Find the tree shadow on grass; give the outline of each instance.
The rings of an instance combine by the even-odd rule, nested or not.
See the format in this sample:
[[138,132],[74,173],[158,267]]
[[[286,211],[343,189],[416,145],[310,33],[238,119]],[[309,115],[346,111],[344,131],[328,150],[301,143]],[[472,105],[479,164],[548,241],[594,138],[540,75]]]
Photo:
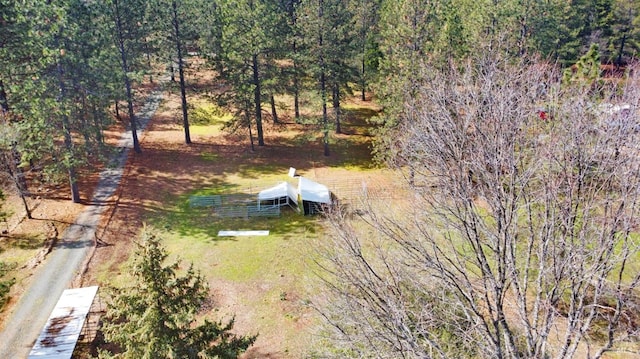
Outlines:
[[93,239],[85,239],[83,240],[68,240],[60,241],[55,245],[53,250],[60,249],[58,248],[72,249],[76,249],[83,248],[92,247],[95,243]]
[[259,347],[249,347],[245,353],[244,355],[248,358],[252,358],[273,359],[278,359],[286,356],[281,352],[266,352]]
[[281,208],[281,216],[275,217],[224,218],[218,216],[214,213],[215,209],[211,207],[188,207],[188,194],[174,198],[168,205],[173,209],[159,208],[155,211],[148,211],[148,219],[151,224],[158,228],[185,236],[201,238],[205,237],[214,242],[223,240],[228,241],[234,241],[236,237],[218,237],[219,230],[269,230],[270,234],[279,236],[285,239],[294,239],[302,232],[314,234],[317,218],[305,216],[293,209],[288,207]]
[[301,170],[324,166],[346,168],[348,167],[365,170],[378,168],[378,165],[374,162],[371,149],[371,138],[360,136],[352,136],[330,132],[329,156],[324,156],[324,146],[321,132],[317,131],[314,133],[304,133],[288,138],[279,138],[279,146],[284,149],[280,152],[291,153],[297,153],[297,157],[294,161],[298,163],[295,167]]
[[354,135],[358,135],[370,137],[372,136],[372,132],[376,127],[369,122],[369,119],[380,114],[380,112],[369,108],[346,108],[342,110],[343,115],[343,119],[341,122],[341,127],[343,134]]

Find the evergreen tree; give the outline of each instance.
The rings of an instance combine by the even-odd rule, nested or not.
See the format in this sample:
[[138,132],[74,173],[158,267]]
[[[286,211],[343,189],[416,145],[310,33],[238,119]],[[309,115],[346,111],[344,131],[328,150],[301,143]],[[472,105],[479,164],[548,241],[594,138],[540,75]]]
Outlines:
[[147,14],[148,6],[147,2],[143,0],[109,0],[103,4],[102,11],[105,21],[110,24],[110,31],[113,41],[120,60],[120,67],[122,79],[125,89],[129,119],[134,151],[139,154],[141,150],[137,133],[137,122],[135,116],[134,105],[134,96],[132,87],[132,83],[135,76],[134,70],[140,67],[145,52],[145,48],[144,44],[147,37],[148,27],[144,25]]
[[53,166],[57,165],[68,174],[72,201],[76,202],[80,201],[76,170],[78,166],[86,164],[90,155],[100,154],[102,143],[102,128],[106,122],[104,108],[108,102],[109,94],[106,90],[109,76],[105,76],[106,69],[99,63],[100,55],[107,43],[105,37],[100,35],[100,31],[94,31],[96,16],[85,1],[78,0],[69,0],[65,2],[58,2],[59,8],[52,7],[48,8],[49,27],[50,35],[48,47],[53,49],[53,65],[41,75],[41,79],[49,90],[43,96],[50,94],[53,106],[49,111],[50,115],[48,123],[52,137],[51,142],[55,142],[56,137],[61,136],[64,141],[63,151],[53,151],[58,161],[52,161]]
[[357,83],[362,77],[359,71],[359,66],[355,66],[353,59],[357,58],[360,49],[357,42],[357,35],[354,16],[349,7],[348,1],[343,0],[327,3],[325,17],[328,21],[328,27],[324,37],[325,53],[327,64],[327,78],[330,84],[332,97],[332,105],[334,112],[334,129],[337,134],[342,133],[341,126],[341,100],[344,93],[351,93],[348,83]]
[[195,19],[199,40],[199,46],[202,50],[202,55],[211,63],[218,74],[224,77],[225,50],[223,44],[223,32],[228,23],[229,18],[226,14],[226,9],[221,4],[221,0],[207,2],[200,7],[200,15]]
[[341,0],[308,0],[302,2],[300,7],[301,21],[297,22],[306,44],[307,52],[306,65],[318,82],[318,91],[321,99],[322,113],[322,123],[324,155],[329,157],[329,134],[330,124],[327,109],[328,93],[331,91],[335,115],[336,132],[340,133],[340,95],[344,85],[351,80],[357,77],[357,69],[351,66],[351,59],[355,56],[357,49],[355,45],[354,20],[353,14],[349,10],[347,1]]
[[[131,272],[134,276],[132,285],[117,289],[113,303],[109,306],[103,330],[107,341],[119,345],[121,350],[119,357],[140,359],[145,358],[235,358],[254,343],[256,336],[236,336],[230,332],[234,323],[233,319],[226,323],[205,320],[203,324],[195,325],[196,315],[205,302],[208,295],[206,280],[190,265],[184,274],[179,274],[180,262],[165,264],[168,254],[162,246],[160,239],[154,235],[145,232],[136,252]],[[104,352],[101,356],[109,358],[109,353]]]
[[[99,153],[101,144],[101,130],[105,121],[104,98],[109,96],[103,90],[105,68],[97,58],[104,47],[103,37],[94,31],[95,18],[84,1],[68,0],[55,3],[25,2],[18,8],[3,8],[11,25],[6,28],[8,37],[0,57],[4,67],[2,99],[5,125],[11,127],[12,143],[5,142],[12,155],[4,157],[6,170],[20,179],[24,168],[29,164],[41,167],[48,178],[57,179],[63,172],[68,176],[73,202],[80,201],[76,175],[76,167],[87,162],[88,155]],[[30,213],[24,196],[26,184],[21,180],[15,180],[29,217]],[[56,142],[63,138],[63,147]]]
[[26,198],[28,190],[22,165],[25,159],[31,158],[30,154],[41,148],[48,149],[46,141],[40,138],[38,132],[42,127],[45,111],[36,105],[38,94],[44,91],[38,80],[40,70],[50,64],[51,58],[45,48],[46,34],[42,30],[43,4],[37,1],[25,1],[19,4],[10,0],[1,0],[0,5],[0,17],[2,24],[0,31],[0,117],[3,126],[2,157],[2,170],[15,185],[20,196],[28,218],[32,217]]
[[609,46],[609,50],[614,58],[614,63],[619,67],[625,64],[637,54],[640,49],[640,28],[638,25],[640,21],[640,3],[636,1],[617,0],[614,5],[614,17],[613,32]]
[[185,76],[187,52],[188,47],[193,48],[198,41],[197,36],[197,13],[203,4],[197,0],[182,1],[168,0],[159,0],[154,3],[150,22],[155,23],[160,37],[165,40],[162,48],[169,54],[161,57],[171,59],[171,62],[177,63],[181,98],[183,125],[186,145],[191,143],[188,115],[188,104],[186,92],[187,88]]
[[287,0],[282,2],[286,13],[286,29],[284,39],[286,39],[285,43],[289,49],[288,54],[291,61],[291,66],[290,70],[286,69],[284,73],[287,80],[290,79],[291,92],[293,93],[294,107],[294,117],[296,122],[300,122],[300,104],[301,78],[303,75],[301,67],[302,59],[302,48],[303,44],[301,31],[298,25],[299,7],[301,0]]
[[372,77],[371,72],[376,72],[380,54],[378,48],[379,35],[378,31],[379,13],[381,0],[351,0],[350,5],[351,12],[354,16],[356,34],[355,39],[359,54],[359,70],[360,68],[359,81],[362,101],[366,100],[366,92],[368,83]]
[[436,6],[433,2],[426,0],[403,0],[401,1],[384,1],[381,10],[381,33],[380,48],[382,55],[380,62],[380,77],[377,86],[377,93],[385,112],[384,124],[388,127],[394,127],[397,123],[396,119],[403,108],[403,96],[412,96],[419,85],[420,72],[421,64],[429,59],[434,47],[433,41],[439,27],[435,21],[437,11]]
[[[271,115],[275,124],[279,122],[275,100],[275,95],[289,92],[291,86],[287,83],[296,72],[296,55],[291,41],[294,40],[295,34],[294,29],[291,24],[292,14],[295,11],[296,1],[286,0],[272,2],[266,2],[265,11],[271,14],[269,17],[268,37],[273,40],[268,42],[267,47],[264,52],[263,61],[264,65],[262,66],[263,90],[266,96],[268,96],[271,107]],[[294,98],[298,92],[294,90]],[[294,82],[299,80],[294,77]]]
[[[274,63],[278,57],[277,44],[281,39],[279,31],[282,15],[278,10],[279,8],[269,1],[259,0],[245,0],[241,1],[227,1],[219,4],[219,10],[227,17],[222,32],[222,47],[224,55],[220,57],[224,65],[224,77],[233,88],[232,102],[239,104],[237,108],[244,108],[244,100],[246,96],[242,91],[252,90],[253,115],[256,125],[258,145],[265,146],[262,118],[262,107],[264,86],[268,75],[275,73],[274,71],[269,72],[268,69],[275,69]],[[249,82],[250,86],[246,86],[245,80]]]

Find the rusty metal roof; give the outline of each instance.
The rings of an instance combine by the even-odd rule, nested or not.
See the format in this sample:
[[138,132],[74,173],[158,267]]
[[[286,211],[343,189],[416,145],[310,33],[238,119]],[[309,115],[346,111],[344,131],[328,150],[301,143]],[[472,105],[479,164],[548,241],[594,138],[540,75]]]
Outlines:
[[40,359],[44,358],[49,359],[70,359],[82,330],[86,318],[98,290],[98,286],[81,288],[68,289],[63,292],[51,314],[45,326],[34,345],[28,357],[30,359]]

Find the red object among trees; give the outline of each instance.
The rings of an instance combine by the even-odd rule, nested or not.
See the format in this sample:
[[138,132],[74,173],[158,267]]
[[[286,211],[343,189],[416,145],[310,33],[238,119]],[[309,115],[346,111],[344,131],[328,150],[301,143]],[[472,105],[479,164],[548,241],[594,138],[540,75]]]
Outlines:
[[548,116],[547,112],[543,110],[539,110],[538,113],[539,117],[541,120],[545,120],[545,122],[548,118]]

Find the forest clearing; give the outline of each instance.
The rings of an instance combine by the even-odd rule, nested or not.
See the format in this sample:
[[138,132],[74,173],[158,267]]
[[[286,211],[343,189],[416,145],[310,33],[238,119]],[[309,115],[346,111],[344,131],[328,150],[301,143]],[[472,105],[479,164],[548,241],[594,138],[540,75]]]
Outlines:
[[[304,216],[291,208],[285,208],[280,218],[215,219],[211,208],[189,208],[188,197],[196,194],[255,193],[287,178],[290,165],[306,176],[328,183],[333,192],[353,196],[364,180],[374,188],[388,183],[391,174],[374,166],[370,153],[371,138],[367,133],[367,118],[379,111],[374,103],[353,99],[345,108],[344,135],[334,136],[334,154],[330,157],[323,156],[321,144],[305,127],[288,120],[286,111],[281,111],[281,124],[266,123],[265,137],[270,145],[251,150],[247,135],[222,131],[224,123],[213,119],[212,123],[192,126],[193,143],[187,146],[183,142],[183,131],[178,120],[179,98],[172,84],[166,84],[163,101],[140,140],[144,150],[141,154],[130,153],[119,189],[109,202],[96,232],[99,242],[77,286],[98,285],[105,288],[127,282],[127,264],[143,226],[158,233],[171,255],[193,264],[208,280],[211,291],[211,309],[201,315],[222,319],[235,316],[237,333],[259,334],[257,341],[243,357],[252,358],[299,358],[313,337],[314,324],[318,319],[310,305],[313,297],[311,268],[313,243],[322,237],[323,228],[319,218]],[[45,226],[54,225],[60,234],[89,201],[99,167],[93,167],[82,178],[82,204],[73,204],[49,187],[46,194],[32,200],[34,219],[25,219],[16,195],[6,201],[15,211],[7,222],[11,229],[9,236],[3,239],[2,259],[18,262],[20,258],[28,258],[41,249],[39,244],[31,243],[25,249],[18,240],[23,236],[42,238]],[[270,231],[269,237],[228,238],[217,237],[218,230],[266,229]],[[29,272],[20,271],[21,275],[11,297],[19,297],[20,289],[29,284]],[[106,130],[107,141],[114,144],[121,127]],[[206,108],[214,104],[194,96],[194,102]],[[193,78],[208,78],[194,71]],[[10,312],[14,302],[10,302],[4,313]]]

